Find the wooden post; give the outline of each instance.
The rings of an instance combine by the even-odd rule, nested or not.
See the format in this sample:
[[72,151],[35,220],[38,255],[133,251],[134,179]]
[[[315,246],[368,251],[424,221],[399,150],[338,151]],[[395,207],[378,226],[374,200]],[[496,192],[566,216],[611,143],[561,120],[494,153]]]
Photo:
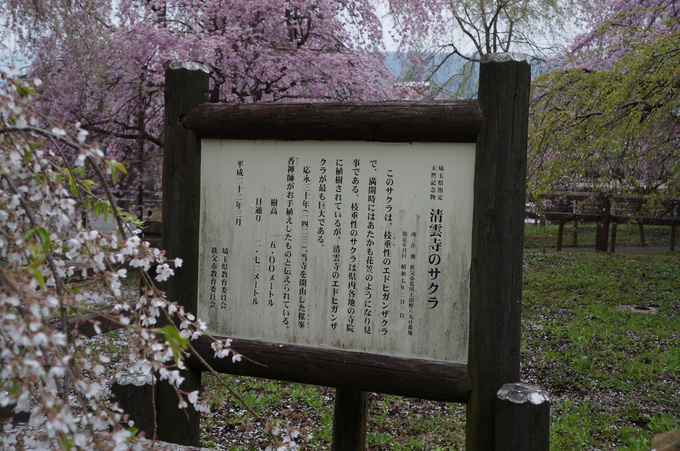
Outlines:
[[[182,304],[188,312],[196,312],[197,306],[200,170],[200,139],[180,125],[181,118],[188,110],[204,101],[204,93],[208,91],[209,72],[202,64],[174,62],[167,64],[165,75],[165,130],[163,176],[163,208],[161,242],[168,258],[183,258],[183,264],[164,286],[168,300]],[[199,431],[200,415],[190,407],[186,410],[178,410],[178,399],[174,389],[165,382],[158,382],[157,387],[156,414],[156,438],[168,442],[195,446],[199,445]],[[186,370],[182,374],[185,379],[181,389],[188,391],[199,390],[201,383],[201,372],[194,370]]]
[[153,437],[154,427],[154,385],[153,376],[148,374],[123,373],[115,377],[115,382],[111,387],[111,392],[118,403],[128,416],[128,419],[134,421],[134,426],[148,438]]
[[576,218],[573,222],[572,239],[572,245],[573,247],[577,247],[578,239],[578,226],[579,222]]
[[529,451],[549,451],[549,398],[546,392],[540,387],[522,383],[510,383],[503,386],[499,391],[497,397],[496,430],[496,451],[516,450]]
[[472,256],[470,282],[470,339],[468,364],[472,385],[472,393],[467,404],[467,449],[471,451],[490,451],[495,449],[495,414],[496,394],[503,384],[520,379],[520,353],[523,235],[523,219],[524,215],[530,79],[530,66],[526,56],[518,54],[493,54],[484,57],[480,67],[479,104],[483,114],[483,124],[477,142],[472,243]]
[[564,231],[564,227],[565,221],[563,220],[559,220],[558,233],[556,249],[556,251],[561,251],[562,249],[563,235]]
[[640,246],[646,246],[646,243],[644,231],[644,226],[642,221],[641,220],[638,224],[638,228],[640,240]]
[[598,197],[599,203],[598,207],[599,219],[597,224],[595,250],[605,252],[607,251],[608,243],[608,237],[610,218],[611,203],[609,197],[603,194]]
[[671,225],[670,240],[670,251],[674,251],[675,250],[676,236],[676,223],[675,219],[674,219]]
[[616,242],[617,227],[617,223],[616,221],[612,221],[611,232],[610,252],[615,254]]
[[350,389],[337,388],[334,410],[332,441],[332,451],[365,451],[366,436],[368,409],[368,393],[362,391]]

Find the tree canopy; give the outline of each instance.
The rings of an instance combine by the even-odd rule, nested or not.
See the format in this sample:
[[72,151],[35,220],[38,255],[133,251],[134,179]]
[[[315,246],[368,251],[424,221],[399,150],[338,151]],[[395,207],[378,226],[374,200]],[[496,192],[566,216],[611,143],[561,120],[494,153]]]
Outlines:
[[591,29],[575,39],[571,50],[565,58],[552,62],[551,70],[535,79],[531,119],[529,188],[534,197],[550,191],[579,189],[607,194],[643,196],[652,204],[660,202],[667,205],[680,194],[680,100],[677,93],[680,80],[680,9],[676,2],[667,0],[639,0],[633,1],[598,0],[590,3],[584,12],[601,11],[591,23]]
[[[558,51],[563,50],[559,44],[570,23],[568,13],[576,1],[571,0],[459,0],[448,3],[442,10],[442,3],[430,2],[432,10],[439,11],[437,26],[420,44],[418,58],[414,58],[408,78],[428,81],[433,97],[472,96],[476,94],[478,64],[484,55],[503,52],[522,52],[539,61],[555,55]],[[402,16],[405,21],[411,13],[407,9],[407,14]]]
[[130,185],[131,179],[148,179],[147,188],[159,180],[157,171],[163,139],[161,135],[163,66],[170,60],[197,61],[206,64],[211,72],[210,101],[244,102],[277,101],[377,100],[394,98],[393,79],[382,52],[383,27],[372,1],[366,0],[299,0],[236,1],[206,0],[85,0],[76,2],[57,0],[3,0],[5,26],[14,33],[20,48],[31,56],[27,74],[44,80],[40,100],[44,113],[78,123],[97,140],[105,152],[128,164],[129,175],[121,177],[121,183]]

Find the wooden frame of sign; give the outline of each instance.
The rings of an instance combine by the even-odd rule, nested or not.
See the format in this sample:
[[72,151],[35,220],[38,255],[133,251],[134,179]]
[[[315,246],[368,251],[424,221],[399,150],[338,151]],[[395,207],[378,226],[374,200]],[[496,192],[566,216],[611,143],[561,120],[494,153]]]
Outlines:
[[[333,450],[355,450],[364,448],[367,391],[467,404],[467,447],[478,451],[495,449],[495,395],[503,384],[519,381],[519,355],[523,226],[530,71],[524,56],[505,54],[487,57],[481,65],[479,101],[261,104],[204,104],[209,73],[199,64],[171,63],[166,70],[166,119],[162,245],[170,258],[183,257],[184,265],[166,286],[167,297],[206,317],[211,331],[234,338],[233,348],[249,359],[233,364],[230,359],[215,359],[207,340],[192,343],[207,364],[220,372],[337,387]],[[197,444],[198,416],[169,415],[159,386],[158,437],[172,442]],[[192,358],[186,376],[188,389],[199,386],[203,364]],[[356,245],[355,235],[365,240]]]

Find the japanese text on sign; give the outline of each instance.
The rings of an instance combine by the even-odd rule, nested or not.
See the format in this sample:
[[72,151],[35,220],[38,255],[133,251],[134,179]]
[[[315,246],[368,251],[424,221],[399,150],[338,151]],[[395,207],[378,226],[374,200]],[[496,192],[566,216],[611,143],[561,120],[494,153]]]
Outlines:
[[203,140],[202,147],[200,258],[199,263],[199,316],[207,321],[211,333],[239,338],[465,363],[467,356],[469,279],[475,144],[426,143],[310,142]]

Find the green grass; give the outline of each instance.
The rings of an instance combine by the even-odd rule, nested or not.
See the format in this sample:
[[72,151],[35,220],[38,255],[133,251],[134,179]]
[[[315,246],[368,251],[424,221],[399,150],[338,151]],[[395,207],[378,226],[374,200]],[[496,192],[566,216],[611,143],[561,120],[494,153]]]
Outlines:
[[[462,405],[405,398],[374,393],[370,395],[367,446],[372,450],[418,450],[427,451],[463,449],[464,445],[465,410]],[[329,388],[277,381],[266,381],[248,377],[226,376],[228,380],[259,413],[267,418],[284,420],[303,431],[302,449],[307,450],[329,449],[332,437],[334,390]],[[217,388],[213,378],[207,378],[206,390],[221,394],[211,407],[213,412],[202,420],[202,441],[206,446],[233,451],[249,451],[253,449],[263,449],[267,446],[269,438],[261,424],[251,418],[244,410]]]
[[[678,254],[608,254],[591,252],[582,254],[529,251],[525,255],[523,329],[523,358],[532,361],[526,376],[547,388],[554,400],[552,416],[551,445],[556,450],[581,449],[648,449],[653,433],[680,427],[680,402],[678,398],[680,366],[680,328],[677,321],[680,316],[680,258]],[[636,305],[658,309],[657,314],[642,314],[616,308],[623,305]]]
[[[525,225],[524,232],[524,246],[528,249],[556,249],[559,225],[555,224],[547,225]],[[562,243],[563,248],[574,247],[595,248],[596,223],[578,223],[576,247],[573,240],[574,226],[571,222],[565,224]],[[669,249],[670,243],[671,227],[665,226],[644,226],[644,240],[646,246],[663,246]],[[633,224],[618,224],[616,235],[616,246],[641,246],[642,244],[638,226]],[[610,230],[609,241],[611,243],[611,228]],[[675,245],[680,247],[680,242]]]
[[[645,254],[577,253],[557,253],[553,251],[527,250],[524,261],[522,380],[543,386],[551,396],[551,450],[649,450],[654,433],[680,428],[680,260],[680,253]],[[367,445],[369,450],[464,450],[465,406],[375,394],[370,395]],[[334,390],[329,388],[229,376],[231,382],[264,416],[283,419],[304,430],[309,437],[301,442],[301,450],[330,449]],[[263,449],[268,441],[261,425],[256,423],[226,395],[208,380],[205,390],[218,393],[214,414],[203,421],[203,440],[214,448],[229,450]],[[657,309],[657,314],[642,314],[616,308],[623,305],[636,305]]]

